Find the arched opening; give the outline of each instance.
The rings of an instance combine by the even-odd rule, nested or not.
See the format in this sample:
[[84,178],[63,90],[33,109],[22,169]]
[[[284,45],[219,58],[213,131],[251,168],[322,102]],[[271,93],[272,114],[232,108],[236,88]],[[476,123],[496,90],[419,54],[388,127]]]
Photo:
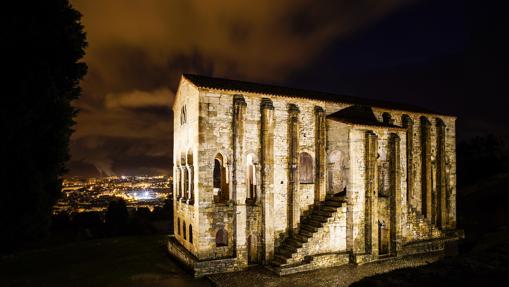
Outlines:
[[183,237],[185,241],[186,239],[186,224],[184,220],[183,222]]
[[228,246],[228,236],[227,231],[222,228],[218,230],[216,234],[216,247]]
[[192,226],[190,223],[189,228],[189,242],[192,243],[193,243],[193,233]]
[[390,242],[390,234],[389,229],[386,222],[383,220],[378,220],[378,249],[379,255],[385,255],[389,254],[390,248],[389,246]]
[[256,201],[257,195],[257,181],[256,166],[254,157],[251,153],[247,157],[247,175],[246,179],[247,185],[247,200],[245,201],[253,203]]
[[187,154],[187,165],[189,181],[188,192],[188,198],[190,199],[190,203],[193,203],[194,201],[194,181],[193,158],[193,153],[191,149],[190,149]]
[[340,150],[335,150],[330,153],[327,158],[328,166],[327,170],[328,174],[327,179],[328,183],[327,188],[327,194],[339,194],[346,195],[347,177],[345,163],[345,159],[343,154]]
[[258,262],[258,248],[256,236],[251,234],[252,235],[249,235],[247,239],[248,249],[248,263],[250,264]]
[[227,172],[225,160],[219,152],[214,159],[213,180],[214,202],[227,202],[229,199],[229,194],[227,176]]
[[183,188],[182,192],[183,194],[183,198],[186,199],[188,198],[189,180],[188,170],[186,166],[185,165],[182,169],[183,173]]
[[186,156],[185,152],[182,152],[180,155],[180,165],[183,166],[186,164]]
[[180,167],[179,190],[180,198],[186,199],[187,197],[187,184],[186,186],[187,178],[186,159],[186,155],[183,151],[180,155],[180,162],[179,169]]
[[181,125],[184,125],[187,121],[187,117],[186,106],[184,105],[183,107],[182,105],[180,117]]
[[313,164],[313,159],[311,155],[305,152],[301,152],[300,155],[299,164],[300,162],[299,169],[299,175],[300,183],[304,183],[305,184],[310,183],[314,183]]
[[190,148],[187,154],[187,165],[191,165],[189,166],[193,165],[193,152]]
[[383,121],[383,123],[390,124],[392,125],[394,122],[394,121],[391,116],[388,112],[384,112],[382,115]]

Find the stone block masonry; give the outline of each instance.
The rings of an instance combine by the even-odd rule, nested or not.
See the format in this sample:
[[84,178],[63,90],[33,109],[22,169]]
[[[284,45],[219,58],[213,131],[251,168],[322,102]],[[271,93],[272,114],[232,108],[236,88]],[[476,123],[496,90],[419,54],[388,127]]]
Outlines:
[[460,232],[456,230],[456,177],[455,118],[418,108],[309,91],[192,75],[183,75],[173,105],[174,142],[173,151],[175,235],[168,240],[168,251],[192,270],[196,276],[243,270],[253,265],[263,265],[282,275],[325,267],[389,260],[409,254],[439,252],[445,248],[443,243],[458,240]]

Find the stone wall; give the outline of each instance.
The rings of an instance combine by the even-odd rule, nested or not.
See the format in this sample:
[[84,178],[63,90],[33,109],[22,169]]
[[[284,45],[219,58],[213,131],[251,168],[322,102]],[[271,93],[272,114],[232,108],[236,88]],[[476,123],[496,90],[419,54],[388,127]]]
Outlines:
[[[379,222],[390,232],[387,239],[392,253],[404,243],[438,237],[442,234],[434,225],[438,225],[443,229],[454,229],[456,222],[456,198],[455,117],[411,113],[377,108],[373,108],[374,115],[381,121],[403,127],[403,116],[407,119],[405,128],[354,125],[325,120],[324,116],[349,106],[344,104],[249,93],[222,92],[197,88],[183,78],[174,105],[174,190],[189,190],[186,195],[176,192],[174,204],[176,231],[185,220],[187,233],[192,224],[193,241],[177,232],[174,239],[200,262],[216,262],[219,269],[232,270],[246,267],[248,262],[269,262],[276,247],[294,230],[298,230],[299,220],[328,194],[335,194],[346,190],[346,204],[343,212],[313,238],[314,242],[302,256],[348,251],[354,254],[368,254],[376,257],[378,253]],[[213,180],[214,160],[218,154],[223,160],[226,189],[225,200],[216,201]],[[299,177],[300,155],[303,151],[313,158],[314,182],[301,182]],[[254,165],[255,196],[248,196],[248,164]],[[216,236],[219,230],[224,230],[227,235],[227,246],[216,246]],[[189,187],[184,186],[181,171],[184,165],[189,172]],[[422,134],[422,116],[429,122],[429,134]],[[206,264],[195,265],[202,273],[213,272]],[[429,204],[423,204],[423,190],[428,190]],[[186,107],[186,122],[181,123],[181,110]],[[321,118],[324,122],[325,131],[319,131]],[[423,142],[430,148],[423,153]]]
[[[372,108],[378,120],[383,120],[383,114],[386,113],[390,114],[394,124],[400,126],[404,126],[403,119],[405,117],[413,122],[412,129],[413,133],[411,147],[412,145],[412,164],[408,173],[414,176],[411,181],[412,185],[409,189],[409,194],[408,203],[419,213],[423,214],[422,205],[423,180],[422,153],[422,131],[421,118],[425,118],[429,123],[430,165],[431,174],[430,176],[431,182],[432,210],[432,214],[436,215],[440,213],[438,199],[439,201],[439,190],[440,186],[437,182],[441,179],[437,175],[440,170],[437,166],[439,153],[437,146],[440,122],[442,122],[444,130],[443,134],[444,138],[445,152],[444,156],[445,166],[444,179],[446,196],[445,209],[445,215],[447,219],[443,229],[456,229],[456,133],[455,126],[456,118],[451,116],[407,112],[376,108]],[[401,140],[406,139],[408,135],[402,135]],[[437,218],[433,218],[434,223],[438,222]],[[406,188],[401,190],[406,192]]]
[[347,207],[344,203],[323,225],[324,226],[319,228],[307,242],[303,244],[302,248],[289,259],[288,264],[303,262],[308,256],[330,253],[338,253],[345,252],[347,248],[346,243],[347,221],[346,223]]
[[[173,168],[174,178],[178,178],[177,171],[180,168],[186,168],[195,179],[198,171],[196,163],[198,160],[198,137],[199,93],[198,89],[186,80],[182,78],[173,107],[174,117],[174,147]],[[188,183],[194,185],[185,187],[182,181],[174,180],[173,190],[187,190],[193,194],[183,194],[183,197],[178,198],[178,193],[174,192],[174,221],[175,239],[190,252],[196,255],[199,249],[196,244],[201,237],[199,225],[198,207],[197,200],[191,201],[191,198],[197,199],[198,193],[199,185],[197,180],[189,180]],[[192,233],[193,243],[189,242],[189,228],[192,224]],[[185,106],[185,123],[181,123],[182,111]],[[186,224],[186,239],[184,239],[183,226],[184,221]],[[192,157],[192,163],[187,161]],[[181,234],[177,234],[180,227]],[[177,226],[180,220],[181,226]]]
[[[235,243],[234,232],[234,211],[232,193],[232,174],[233,142],[232,131],[233,95],[209,93],[200,92],[199,127],[199,160],[198,164],[199,172],[199,179],[198,194],[200,210],[199,213],[201,235],[199,239],[199,249],[198,258],[202,260],[220,257],[234,256],[234,247]],[[226,175],[228,184],[228,191],[229,195],[227,201],[218,203],[214,203],[213,178],[213,173],[214,161],[217,154],[221,154],[227,167]],[[220,229],[224,229],[228,235],[228,242],[227,246],[216,247],[216,234]]]

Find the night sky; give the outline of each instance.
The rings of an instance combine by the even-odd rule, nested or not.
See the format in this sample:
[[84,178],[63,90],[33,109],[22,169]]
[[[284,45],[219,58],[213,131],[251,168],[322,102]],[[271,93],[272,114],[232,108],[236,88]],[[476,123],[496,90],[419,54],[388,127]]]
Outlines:
[[503,92],[501,71],[503,66],[498,59],[505,49],[491,40],[506,34],[492,14],[502,15],[503,10],[489,5],[477,5],[478,1],[359,0],[353,1],[259,1],[147,0],[143,1],[110,0],[96,1],[74,0],[73,4],[82,14],[89,45],[85,59],[90,70],[82,83],[83,95],[76,103],[80,110],[71,145],[70,175],[86,176],[102,174],[169,174],[171,169],[173,116],[171,106],[181,72],[304,88],[409,103],[458,116],[458,139],[463,140],[478,135],[492,133],[508,138],[502,98],[508,94]]

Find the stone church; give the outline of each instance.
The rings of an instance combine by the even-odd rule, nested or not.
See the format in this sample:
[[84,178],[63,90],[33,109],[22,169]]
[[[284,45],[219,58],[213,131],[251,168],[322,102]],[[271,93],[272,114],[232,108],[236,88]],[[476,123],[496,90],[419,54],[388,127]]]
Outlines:
[[446,254],[463,234],[456,227],[456,174],[455,117],[411,105],[261,84],[186,74],[181,79],[173,106],[174,118],[173,170],[174,176],[174,235],[169,236],[168,249],[171,254],[191,269],[197,277],[209,274],[243,270],[252,265],[263,265],[280,275],[346,264],[360,264],[422,253],[436,252]]

